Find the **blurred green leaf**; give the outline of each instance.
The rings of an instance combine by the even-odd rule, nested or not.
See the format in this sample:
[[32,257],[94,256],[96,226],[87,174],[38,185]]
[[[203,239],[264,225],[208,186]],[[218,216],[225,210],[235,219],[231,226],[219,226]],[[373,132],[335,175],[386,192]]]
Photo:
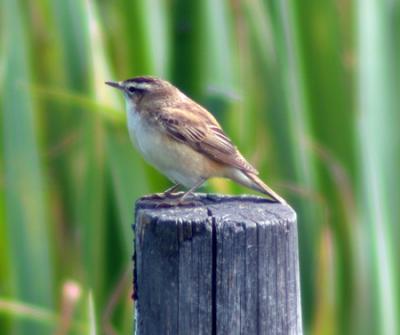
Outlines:
[[[31,95],[26,91],[22,89],[21,84],[30,84],[29,52],[21,9],[18,2],[9,0],[2,0],[1,5],[2,18],[7,28],[5,35],[5,67],[2,104],[2,122],[4,165],[5,213],[6,235],[11,242],[6,244],[9,248],[7,253],[12,261],[9,275],[12,279],[12,291],[8,293],[21,300],[51,308],[53,304],[53,269],[51,265],[51,251],[49,247],[50,234],[47,228],[46,201],[43,173],[44,171],[40,161],[38,145],[38,123]],[[25,320],[18,324],[15,330],[22,333],[37,334],[49,334],[49,328]]]
[[64,104],[71,108],[73,106],[81,108],[84,112],[100,112],[104,115],[106,120],[113,121],[111,122],[125,124],[125,115],[119,110],[114,107],[109,106],[101,102],[90,97],[85,96],[70,92],[62,89],[58,89],[33,85],[31,89],[32,94],[36,95],[40,98],[46,99],[50,99],[60,104]]
[[[13,317],[32,321],[36,324],[40,324],[49,329],[55,329],[60,321],[60,316],[54,313],[53,311],[41,308],[34,305],[23,303],[19,301],[11,300],[0,299],[0,313],[12,316]],[[70,325],[71,329],[76,331],[80,333],[86,328],[84,324],[75,322]]]
[[[306,94],[307,87],[304,76],[304,65],[302,55],[302,46],[299,39],[298,21],[294,4],[291,0],[283,0],[276,7],[277,14],[275,25],[277,40],[277,53],[279,61],[279,75],[282,79],[280,92],[285,102],[281,111],[285,118],[285,125],[280,128],[286,130],[286,138],[280,147],[286,161],[290,161],[291,171],[287,174],[290,180],[307,193],[311,193],[318,189],[318,185],[316,175],[315,160],[306,144],[307,137],[312,136],[313,132],[310,122],[310,109]],[[322,217],[319,206],[314,197],[296,199],[295,205],[299,212],[299,240],[301,248],[300,266],[302,273],[302,299],[305,309],[303,313],[306,323],[310,322],[313,311],[315,295],[316,255]],[[302,223],[313,222],[306,226]]]
[[133,221],[133,202],[148,191],[148,187],[143,164],[139,158],[138,160],[137,154],[133,149],[131,144],[126,134],[122,134],[115,129],[109,127],[107,141],[107,153],[116,205],[118,210],[118,218],[120,238],[124,243],[124,249],[127,255],[131,254],[132,236],[130,232]]
[[370,286],[369,294],[373,296],[373,304],[369,314],[373,322],[373,332],[381,334],[395,334],[400,331],[399,316],[399,279],[398,245],[399,231],[395,226],[400,220],[399,197],[400,173],[399,169],[400,155],[400,135],[398,128],[400,121],[400,104],[398,92],[400,81],[398,75],[400,68],[398,62],[398,43],[392,43],[396,38],[398,30],[392,30],[399,22],[399,16],[388,15],[393,10],[398,14],[400,10],[398,4],[394,7],[388,2],[369,2],[359,0],[357,4],[358,14],[358,25],[357,34],[359,46],[358,93],[359,113],[359,138],[361,175],[359,181],[359,190],[361,206],[360,220],[366,232],[364,244],[369,256]]
[[88,318],[89,322],[88,323],[89,325],[87,334],[90,335],[95,335],[97,334],[96,329],[96,318],[95,305],[93,297],[93,294],[90,292],[88,296]]

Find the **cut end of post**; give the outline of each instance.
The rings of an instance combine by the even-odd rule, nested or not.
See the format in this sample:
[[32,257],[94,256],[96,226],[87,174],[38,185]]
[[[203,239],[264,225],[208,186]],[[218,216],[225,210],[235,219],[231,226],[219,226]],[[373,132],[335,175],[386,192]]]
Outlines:
[[296,220],[296,212],[286,203],[280,203],[264,197],[252,195],[226,195],[207,193],[196,193],[190,198],[182,204],[176,204],[176,199],[183,194],[181,193],[177,193],[164,198],[161,198],[156,195],[150,195],[140,198],[136,203],[136,209],[151,209],[159,211],[165,211],[169,212],[174,211],[179,212],[196,209],[199,210],[204,209],[210,212],[214,208],[224,206],[224,208],[231,208],[234,212],[237,207],[243,208],[245,207],[259,210],[268,208],[268,211],[272,214],[279,216],[284,216],[288,219],[292,220]]

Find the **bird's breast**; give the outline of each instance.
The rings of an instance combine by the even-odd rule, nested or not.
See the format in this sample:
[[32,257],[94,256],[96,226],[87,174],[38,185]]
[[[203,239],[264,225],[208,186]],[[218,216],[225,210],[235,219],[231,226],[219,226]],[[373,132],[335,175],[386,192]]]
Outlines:
[[161,132],[157,130],[144,119],[143,116],[135,111],[128,114],[128,126],[130,137],[132,141],[137,148],[143,155],[146,159],[152,162],[158,158],[162,153],[159,148],[161,144],[162,146]]

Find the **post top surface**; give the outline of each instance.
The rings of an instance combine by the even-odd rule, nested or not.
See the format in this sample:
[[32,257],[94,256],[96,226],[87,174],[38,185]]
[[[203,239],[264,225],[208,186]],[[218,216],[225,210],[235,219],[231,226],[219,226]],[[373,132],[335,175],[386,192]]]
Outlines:
[[181,219],[195,221],[199,220],[202,221],[211,216],[218,219],[246,222],[271,224],[285,222],[296,222],[296,214],[290,206],[272,202],[272,201],[262,197],[250,195],[242,195],[236,196],[215,194],[195,193],[195,204],[166,207],[162,205],[164,199],[149,199],[145,197],[138,200],[136,204],[136,211],[148,216],[162,218],[166,221],[175,221]]

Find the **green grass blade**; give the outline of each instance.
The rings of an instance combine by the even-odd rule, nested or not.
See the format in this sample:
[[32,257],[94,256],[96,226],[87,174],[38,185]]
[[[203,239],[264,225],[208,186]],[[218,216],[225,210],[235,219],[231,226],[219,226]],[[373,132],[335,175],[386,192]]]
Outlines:
[[[306,145],[306,136],[312,135],[312,128],[310,122],[310,112],[306,92],[307,88],[304,77],[304,66],[301,50],[302,46],[299,39],[298,22],[295,13],[294,1],[284,0],[277,5],[277,16],[275,26],[277,37],[277,53],[279,61],[279,76],[282,80],[281,93],[285,101],[281,111],[286,119],[285,125],[281,128],[286,134],[279,151],[285,155],[290,164],[292,171],[288,171],[288,177],[291,182],[310,193],[316,193],[318,188],[316,173],[315,161]],[[306,324],[310,321],[314,306],[314,296],[316,261],[316,249],[319,239],[319,231],[322,218],[320,214],[319,204],[313,198],[301,198],[295,201],[299,219],[299,240],[301,247],[301,262],[300,266],[302,273],[302,293],[303,305],[307,307],[303,313]],[[307,222],[313,222],[313,225],[302,225]],[[281,165],[284,165],[281,157]]]
[[146,176],[144,163],[132,147],[132,145],[126,133],[128,131],[124,128],[123,130],[113,127],[108,127],[107,150],[108,163],[110,168],[111,179],[113,188],[114,199],[117,208],[119,229],[119,237],[123,244],[124,254],[128,257],[131,252],[132,241],[131,224],[133,224],[133,211],[134,201],[148,192],[149,188]]
[[[350,221],[355,215],[348,215],[347,208],[352,205],[344,200],[352,192],[355,163],[354,127],[355,121],[353,110],[352,77],[352,56],[350,47],[351,37],[351,4],[344,3],[340,6],[331,1],[320,1],[316,0],[303,5],[292,0],[291,4],[297,24],[295,30],[298,37],[299,53],[298,59],[302,62],[303,72],[302,86],[307,100],[309,113],[309,122],[313,133],[307,133],[307,140],[312,146],[306,145],[307,150],[312,150],[316,155],[314,170],[318,173],[319,181],[318,189],[322,191],[321,197],[326,205],[329,220],[324,220],[323,224],[330,224],[337,245],[336,274],[334,301],[338,327],[338,332],[349,333],[354,310],[351,306],[357,300],[354,294],[354,282],[355,274],[353,261],[354,257],[354,247],[353,243],[354,223]],[[348,191],[346,195],[340,187],[331,161],[345,173]],[[350,308],[345,310],[341,307],[345,302]],[[332,157],[327,162],[323,156]],[[356,211],[354,205],[349,211]],[[319,318],[317,310],[314,318]]]
[[55,32],[59,39],[59,47],[62,51],[62,57],[64,73],[66,76],[70,86],[76,89],[87,89],[91,79],[87,72],[89,65],[88,51],[89,53],[87,12],[85,10],[84,0],[56,0],[51,2],[54,17],[55,27]]
[[[147,49],[147,56],[149,60],[149,71],[161,77],[168,78],[170,69],[170,56],[171,52],[170,33],[170,27],[167,2],[160,0],[151,0],[147,1],[138,1],[138,7],[140,10],[139,15],[142,16],[143,24],[144,39],[145,43],[142,44],[142,47]],[[131,27],[131,32],[133,32],[135,28]]]
[[[30,94],[22,86],[30,83],[29,51],[20,8],[17,1],[3,0],[1,4],[2,19],[7,27],[5,35],[5,67],[2,105],[4,158],[5,220],[10,249],[8,253],[15,264],[12,268],[13,286],[13,295],[20,300],[48,307],[53,305],[53,270],[50,263],[51,259],[51,252],[48,239],[45,188],[42,168],[39,156],[36,115]],[[49,332],[49,328],[27,321],[21,321],[18,328],[22,333],[37,334],[45,334]]]
[[373,328],[375,333],[384,334],[397,334],[400,330],[399,317],[399,276],[398,247],[398,229],[394,228],[400,219],[400,210],[398,205],[400,178],[400,172],[397,164],[400,160],[400,135],[398,129],[400,123],[398,90],[399,84],[398,74],[400,70],[398,63],[398,51],[394,42],[397,37],[395,28],[396,18],[387,15],[393,9],[389,2],[375,2],[358,0],[357,4],[358,14],[358,25],[357,34],[359,50],[358,92],[359,104],[359,141],[362,177],[360,181],[359,190],[361,197],[361,222],[367,233],[367,239],[364,243],[369,252],[371,284],[371,290],[373,298],[373,307],[371,315],[375,323]]
[[[79,108],[69,112],[76,115],[73,124],[79,136],[68,158],[72,174],[72,191],[73,197],[72,206],[74,227],[80,233],[79,246],[79,252],[82,258],[83,275],[86,288],[91,290],[98,305],[96,307],[98,312],[105,296],[104,287],[106,279],[105,266],[105,235],[106,231],[105,182],[106,170],[104,148],[104,120],[100,113],[90,111],[86,108]],[[96,79],[95,78],[92,66],[98,65],[97,60],[93,58],[93,54],[97,49],[93,36],[96,32],[96,18],[90,10],[90,2],[82,0],[69,0],[67,1],[56,1],[52,3],[56,19],[56,30],[60,35],[61,47],[66,58],[63,59],[65,72],[67,77],[67,90],[75,90],[89,97],[94,97]]]
[[[122,124],[126,124],[125,114],[122,113],[119,104],[118,108],[110,106],[107,99],[107,104],[103,104],[100,99],[96,100],[86,95],[71,92],[64,89],[59,89],[34,85],[30,89],[33,95],[37,96],[38,98],[51,101],[56,103],[59,105],[64,105],[69,108],[73,107],[77,107],[86,112],[100,112],[106,120],[115,123]],[[74,116],[78,117],[80,116],[76,115]],[[73,110],[72,112],[77,112]]]
[[96,320],[95,303],[94,301],[93,294],[90,292],[88,296],[88,330],[87,334],[90,335],[95,335],[97,334],[96,329]]
[[[133,204],[135,199],[143,193],[146,186],[144,172],[141,168],[141,162],[135,158],[135,154],[129,141],[126,128],[116,127],[110,123],[107,128],[103,123],[104,141],[102,145],[105,159],[105,178],[111,176],[111,183],[112,197],[105,199],[109,204],[109,210],[114,213],[114,205],[118,217],[113,221],[106,221],[104,227],[107,232],[107,240],[104,240],[104,260],[97,258],[98,263],[110,262],[114,269],[113,273],[103,273],[104,281],[112,282],[115,278],[115,273],[119,273],[118,268],[126,266],[126,260],[130,259],[132,251],[132,244],[131,225],[133,221]],[[91,71],[93,79],[93,95],[95,100],[118,111],[125,116],[125,112],[121,102],[120,92],[112,89],[103,83],[112,77],[109,63],[104,51],[104,43],[100,17],[94,2],[86,1],[89,26],[90,54],[92,67]],[[100,317],[104,311],[102,300],[96,299],[98,303],[97,308]],[[102,291],[113,290],[113,286],[105,286]],[[121,246],[117,248],[111,245],[116,242]],[[91,231],[95,233],[98,227],[93,226]]]
[[[48,329],[56,329],[60,322],[60,316],[56,314],[52,310],[39,307],[35,305],[23,303],[19,301],[4,299],[0,299],[0,314],[8,315],[14,318],[17,318],[21,320],[28,320],[36,324],[42,325]],[[77,334],[82,334],[87,325],[79,322],[75,322],[70,325],[71,330],[76,331]]]
[[[119,80],[126,79],[135,75],[157,75],[166,78],[170,76],[171,55],[172,49],[170,29],[170,5],[166,2],[162,0],[153,0],[145,1],[135,0],[122,3],[120,5],[110,6],[108,11],[105,14],[113,25],[111,29],[107,30],[107,35],[114,36],[109,42],[118,53],[118,56],[125,52],[125,58],[120,60],[125,64],[121,71],[117,71],[119,75]],[[117,70],[121,68],[121,64],[116,64]],[[124,43],[120,43],[122,35],[124,38]]]
[[[120,226],[120,237],[124,243],[124,250],[127,257],[131,251],[131,245],[130,226],[132,222],[132,208],[134,200],[138,198],[147,188],[146,180],[142,166],[142,162],[135,157],[137,157],[128,138],[128,133],[126,128],[115,127],[110,124],[106,129],[107,135],[105,147],[107,156],[107,162],[110,169],[111,180],[115,194]],[[91,50],[93,81],[95,100],[113,110],[118,110],[125,117],[124,107],[121,103],[120,92],[117,91],[104,84],[105,79],[112,77],[110,73],[110,66],[104,53],[103,38],[101,27],[101,22],[93,2],[89,1],[87,8],[89,15]]]
[[[11,269],[11,253],[10,255],[11,247],[9,244],[9,240],[6,222],[5,203],[4,180],[4,171],[1,171],[0,192],[0,256],[0,283],[1,281],[0,290],[0,296],[13,296],[13,281]],[[11,333],[11,321],[9,317],[0,313],[0,333]],[[1,156],[0,157],[1,161],[3,156],[2,153],[3,146],[1,146],[0,149]],[[2,161],[0,166],[4,166]]]
[[[107,166],[105,160],[105,136],[104,121],[100,113],[87,113],[84,121],[82,143],[86,164],[82,177],[82,188],[79,195],[78,216],[82,228],[83,236],[82,244],[87,277],[87,284],[91,292],[89,300],[92,313],[101,313],[101,307],[105,298],[104,289],[108,274],[104,272],[106,249],[106,236],[107,228],[105,204]],[[99,75],[106,76],[102,56],[98,17],[93,2],[89,0],[80,2],[85,20],[85,26],[88,27],[87,33],[88,49],[88,75],[90,86],[90,94],[96,101],[102,94],[108,97],[113,93],[104,90]],[[95,317],[90,317],[90,324],[99,319]],[[95,307],[93,300],[98,303]]]

